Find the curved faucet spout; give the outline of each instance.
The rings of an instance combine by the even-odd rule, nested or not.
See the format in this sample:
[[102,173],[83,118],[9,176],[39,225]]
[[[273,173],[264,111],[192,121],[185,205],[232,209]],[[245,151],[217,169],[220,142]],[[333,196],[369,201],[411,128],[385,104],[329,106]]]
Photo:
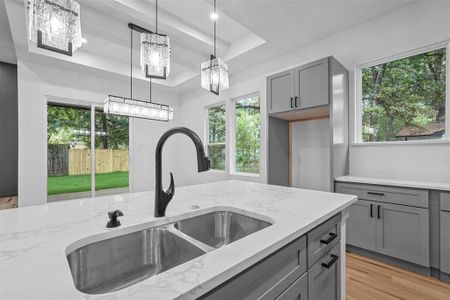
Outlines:
[[175,127],[165,132],[161,137],[158,142],[155,153],[155,217],[164,217],[167,206],[175,194],[175,187],[172,173],[170,173],[171,180],[170,185],[167,191],[163,191],[162,180],[161,178],[162,174],[162,152],[164,144],[169,137],[177,133],[181,133],[187,135],[193,142],[196,148],[197,156],[197,162],[198,172],[203,172],[209,170],[210,166],[210,162],[208,158],[205,154],[204,148],[201,140],[195,132],[185,127]]

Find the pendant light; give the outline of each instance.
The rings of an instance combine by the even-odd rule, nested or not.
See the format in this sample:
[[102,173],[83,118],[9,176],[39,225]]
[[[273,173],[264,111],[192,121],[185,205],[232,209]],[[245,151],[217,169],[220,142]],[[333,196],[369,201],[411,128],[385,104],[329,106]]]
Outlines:
[[165,121],[167,122],[173,119],[173,108],[167,105],[152,102],[151,86],[152,82],[149,78],[149,101],[139,100],[133,98],[133,31],[144,32],[149,32],[145,29],[131,23],[127,25],[131,31],[130,58],[130,98],[125,97],[110,95],[107,97],[104,103],[104,112],[108,114],[112,114],[159,121]]
[[28,13],[28,27],[29,39],[36,44],[40,48],[71,56],[82,44],[80,13],[80,6],[75,0],[29,0]]
[[146,31],[141,33],[141,43],[140,41],[141,48],[140,52],[141,54],[141,58],[140,62],[142,71],[147,78],[166,79],[170,73],[170,62],[171,50],[169,37],[164,34],[158,33],[158,0],[156,0],[155,9],[155,18],[156,22],[155,27],[155,33]]
[[228,67],[224,61],[216,56],[216,25],[217,19],[216,4],[216,0],[214,0],[214,11],[212,15],[211,14],[214,24],[214,30],[213,53],[208,61],[203,62],[201,65],[201,84],[202,88],[206,89],[215,94],[219,96],[220,90],[228,89],[229,85],[228,72]]

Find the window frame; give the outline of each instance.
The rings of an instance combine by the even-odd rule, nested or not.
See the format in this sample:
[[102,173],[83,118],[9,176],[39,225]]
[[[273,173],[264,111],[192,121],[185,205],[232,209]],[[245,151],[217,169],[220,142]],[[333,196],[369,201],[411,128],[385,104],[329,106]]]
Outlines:
[[[449,64],[450,60],[450,40],[444,41],[406,51],[370,61],[365,63],[359,64],[355,66],[355,82],[354,113],[354,135],[352,145],[404,145],[418,144],[422,145],[427,144],[446,144],[450,143],[450,73],[450,68]],[[442,48],[446,48],[446,90],[445,111],[446,115],[445,122],[445,131],[446,131],[444,139],[433,139],[401,141],[380,141],[364,142],[362,139],[362,82],[362,69],[385,63],[421,54]]]
[[[260,177],[261,173],[261,161],[262,145],[261,141],[263,132],[262,131],[262,122],[263,118],[261,106],[261,102],[262,98],[259,92],[255,92],[247,94],[237,97],[231,99],[231,103],[230,134],[231,132],[230,141],[230,164],[229,162],[230,168],[230,174],[233,175],[255,177]],[[237,116],[236,111],[236,105],[237,101],[248,98],[252,98],[254,97],[258,97],[260,102],[260,124],[259,129],[260,133],[259,152],[259,162],[260,164],[258,173],[253,173],[241,172],[236,170],[236,135],[237,131],[236,126],[236,120]]]
[[[205,147],[206,155],[209,156],[209,145],[219,145],[224,144],[225,146],[225,170],[216,169],[210,168],[209,172],[223,173],[227,173],[228,171],[228,166],[229,156],[228,151],[227,134],[228,130],[227,125],[227,117],[228,113],[227,108],[226,101],[220,101],[209,105],[205,106],[205,138],[204,136],[205,143]],[[220,106],[224,106],[225,112],[225,139],[224,143],[215,143],[211,144],[209,141],[209,109],[212,107],[217,107]]]
[[[90,101],[46,95],[45,114],[46,121],[45,124],[45,132],[48,133],[48,118],[47,114],[48,110],[48,106],[52,105],[59,106],[85,109],[90,111],[90,149],[94,149],[94,151],[90,151],[90,183],[91,187],[90,192],[91,193],[90,197],[93,198],[104,196],[105,195],[96,195],[96,172],[96,165],[95,142],[96,135],[95,124],[95,113],[99,111],[103,112],[103,104],[98,102]],[[129,142],[128,166],[129,170],[128,179],[128,192],[133,191],[133,182],[132,173],[133,175],[132,156],[132,118],[129,118],[129,126],[128,131],[129,137],[128,144]],[[45,177],[46,187],[46,199],[47,203],[54,202],[56,201],[48,201],[48,176],[47,173]],[[48,141],[46,141],[46,157],[48,157]],[[80,198],[74,198],[68,200],[78,200],[84,198],[82,195]],[[47,167],[45,172],[48,172]],[[65,201],[63,200],[57,200],[60,201]]]

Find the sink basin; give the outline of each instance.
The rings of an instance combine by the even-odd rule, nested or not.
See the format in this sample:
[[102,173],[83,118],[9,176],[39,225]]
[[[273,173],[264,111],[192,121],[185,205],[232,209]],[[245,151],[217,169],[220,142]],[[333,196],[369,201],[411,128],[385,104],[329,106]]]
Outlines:
[[238,240],[242,238],[265,228],[271,225],[269,222],[230,211],[218,211],[178,221],[174,224],[175,228],[187,235],[213,248],[218,248]]
[[112,238],[89,244],[73,251],[67,257],[74,282],[77,289],[82,292],[89,294],[101,294],[118,290],[126,287],[174,267],[202,255],[207,253],[187,240],[177,235],[173,227],[166,225],[135,232]]

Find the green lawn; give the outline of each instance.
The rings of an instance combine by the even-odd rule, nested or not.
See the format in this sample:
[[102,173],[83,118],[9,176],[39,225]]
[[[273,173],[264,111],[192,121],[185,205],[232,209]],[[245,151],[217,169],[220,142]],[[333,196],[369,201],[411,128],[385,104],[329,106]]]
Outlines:
[[[58,194],[78,192],[90,191],[91,187],[90,182],[90,175],[74,175],[70,176],[48,176],[48,195],[53,195]],[[114,172],[112,173],[106,173],[96,174],[96,190],[108,189],[113,188],[117,188],[128,187],[129,181],[128,182],[129,172]]]

